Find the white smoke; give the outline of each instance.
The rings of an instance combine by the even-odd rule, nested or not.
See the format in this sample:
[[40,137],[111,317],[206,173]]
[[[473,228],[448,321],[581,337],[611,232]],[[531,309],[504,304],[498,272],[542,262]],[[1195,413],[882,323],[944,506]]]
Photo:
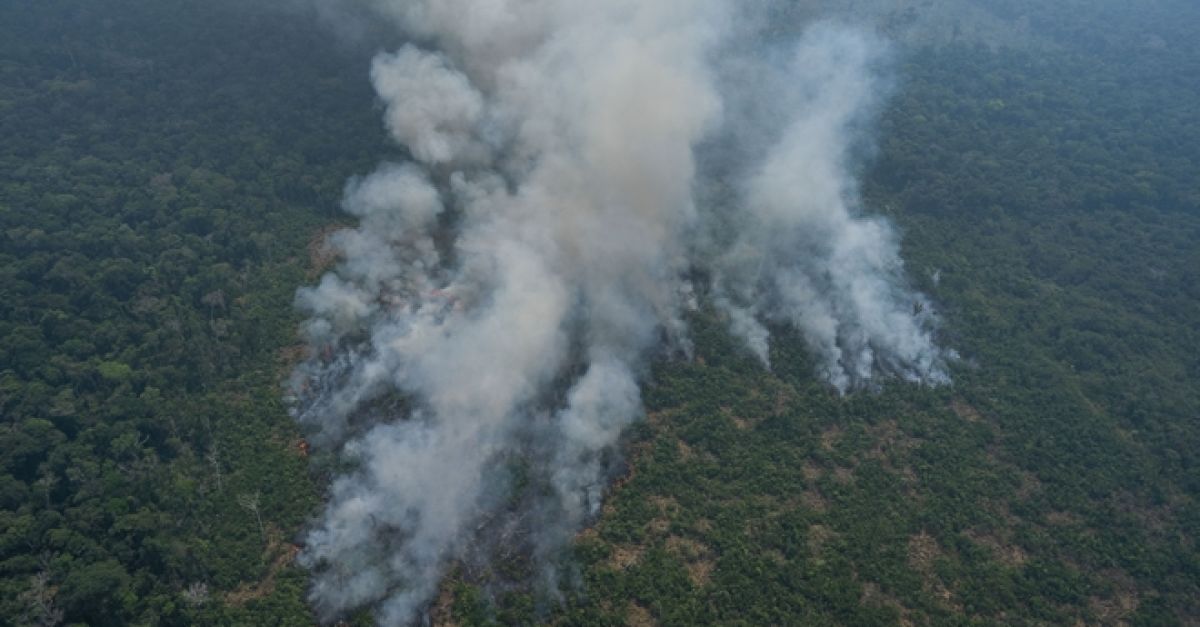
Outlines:
[[[880,375],[896,375],[915,382],[946,383],[945,354],[933,343],[934,311],[924,296],[907,289],[894,231],[882,219],[861,217],[856,180],[851,173],[856,149],[884,90],[877,73],[886,47],[858,32],[822,24],[809,29],[781,68],[761,68],[748,75],[767,83],[772,105],[761,107],[761,92],[745,88],[753,97],[738,104],[748,111],[734,128],[755,139],[750,146],[765,150],[739,183],[738,215],[719,221],[722,227],[734,226],[735,235],[714,264],[716,303],[730,317],[730,327],[764,363],[768,363],[769,334],[763,322],[783,323],[800,330],[818,360],[821,374],[840,391],[869,384]],[[775,144],[761,145],[762,128],[774,130]]]
[[467,77],[451,68],[443,56],[422,51],[412,46],[406,46],[395,54],[379,54],[373,62],[371,77],[377,93],[387,105],[386,123],[394,138],[409,148],[418,161],[433,164],[450,162],[482,149],[473,140],[484,109],[483,97],[471,84]]
[[[723,0],[379,0],[377,7],[426,48],[411,45],[375,57],[370,77],[386,109],[386,126],[415,162],[386,165],[347,186],[344,205],[361,223],[330,238],[344,260],[316,286],[298,291],[313,356],[292,377],[297,418],[311,429],[313,443],[335,453],[347,470],[333,482],[325,512],[308,536],[302,559],[315,572],[311,598],[323,621],[369,605],[383,624],[405,624],[420,616],[450,564],[474,555],[491,530],[525,547],[551,577],[550,560],[598,509],[620,434],[642,412],[637,382],[648,353],[663,344],[687,350],[683,313],[695,301],[687,272],[705,266],[715,277],[711,290],[736,332],[765,358],[769,338],[763,321],[796,325],[823,360],[825,375],[840,389],[889,371],[925,382],[943,381],[940,354],[931,342],[927,313],[913,317],[912,303],[925,301],[904,289],[897,250],[886,224],[854,218],[847,149],[862,102],[872,100],[868,41],[831,30],[808,38],[792,67],[781,73],[796,90],[780,143],[760,157],[735,206],[696,211],[697,147],[729,131],[716,60],[728,46],[733,3]],[[533,472],[531,494],[515,494],[514,465]],[[704,235],[718,222],[737,226],[722,242]]]

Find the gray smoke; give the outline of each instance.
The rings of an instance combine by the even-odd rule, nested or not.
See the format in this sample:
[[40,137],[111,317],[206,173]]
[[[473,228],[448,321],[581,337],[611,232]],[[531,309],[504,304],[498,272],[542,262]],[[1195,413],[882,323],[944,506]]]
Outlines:
[[[819,362],[820,374],[840,391],[869,385],[880,375],[896,375],[913,382],[946,383],[945,354],[933,343],[934,311],[925,297],[907,288],[897,242],[892,228],[881,219],[862,217],[856,181],[850,172],[885,87],[878,74],[887,49],[879,42],[857,32],[822,24],[809,29],[778,67],[753,67],[753,60],[734,60],[735,85],[733,102],[729,117],[738,154],[756,155],[749,169],[735,170],[737,214],[713,220],[733,235],[714,264],[716,305],[729,316],[730,328],[764,364],[769,364],[769,334],[763,322],[789,325],[800,331]],[[763,128],[775,135],[774,143],[762,143]],[[747,76],[760,86],[747,85]]]
[[[940,354],[931,341],[929,305],[905,288],[894,238],[885,223],[853,217],[856,201],[848,169],[850,138],[875,95],[870,65],[877,46],[860,36],[828,28],[807,35],[788,67],[759,72],[789,84],[785,116],[744,114],[748,96],[722,97],[726,71],[715,61],[732,47],[733,4],[726,0],[380,0],[375,7],[419,43],[376,56],[370,71],[392,137],[410,151],[412,163],[384,165],[347,185],[343,206],[361,222],[329,240],[343,261],[316,286],[298,291],[312,356],[293,375],[295,414],[341,463],[324,512],[307,537],[303,562],[315,571],[311,599],[323,621],[369,605],[383,624],[405,624],[419,617],[451,564],[483,560],[495,545],[518,543],[552,580],[551,563],[576,531],[597,513],[622,431],[641,414],[638,377],[651,350],[688,348],[683,313],[696,305],[688,272],[702,266],[715,277],[709,289],[735,332],[766,360],[767,323],[786,323],[803,331],[830,382],[842,390],[888,372],[931,384],[945,380]],[[713,168],[715,175],[743,176],[735,203],[697,210],[698,149],[741,132],[783,138],[747,163]],[[718,225],[733,225],[732,237],[711,238]]]

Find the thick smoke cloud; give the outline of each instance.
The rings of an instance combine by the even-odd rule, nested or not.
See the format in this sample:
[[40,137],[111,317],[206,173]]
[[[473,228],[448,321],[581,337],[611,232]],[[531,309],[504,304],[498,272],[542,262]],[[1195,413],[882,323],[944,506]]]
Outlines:
[[417,160],[431,164],[448,163],[476,151],[473,135],[484,109],[483,95],[474,89],[467,77],[449,67],[447,60],[441,55],[426,53],[410,45],[393,55],[381,54],[373,62],[371,77],[376,90],[387,106],[386,123],[393,137],[410,149]]
[[[336,270],[297,294],[312,355],[293,375],[294,411],[317,445],[337,456],[344,471],[332,484],[326,509],[307,537],[303,560],[315,572],[311,598],[323,621],[369,605],[383,624],[404,624],[419,618],[451,564],[485,560],[498,545],[518,544],[553,582],[555,556],[598,509],[622,431],[642,412],[637,381],[652,350],[688,351],[684,313],[696,306],[694,292],[708,292],[735,332],[766,361],[769,323],[791,324],[803,332],[831,384],[844,390],[889,373],[928,383],[945,381],[940,353],[931,341],[931,307],[905,288],[894,237],[885,223],[859,218],[848,168],[853,136],[876,97],[872,71],[876,43],[830,27],[808,34],[786,66],[756,72],[788,86],[778,114],[753,115],[749,93],[730,96],[721,59],[738,45],[730,36],[734,5],[724,0],[379,0],[374,7],[418,43],[376,56],[369,75],[384,106],[386,128],[414,161],[387,165],[347,185],[343,206],[361,223],[330,238],[342,259]],[[698,150],[744,137],[775,137],[776,145],[740,146],[751,162],[699,167]],[[719,207],[696,207],[697,175],[738,177],[736,199]],[[698,267],[714,277],[710,285],[692,286],[685,277]]]
[[[733,137],[735,154],[759,156],[736,180],[738,213],[713,221],[736,233],[714,265],[717,306],[729,315],[730,327],[765,364],[769,363],[767,322],[790,325],[801,332],[820,363],[821,375],[841,391],[870,384],[881,375],[896,375],[915,382],[946,383],[945,356],[933,341],[934,313],[926,297],[907,289],[894,231],[883,220],[861,217],[856,181],[851,174],[856,148],[860,148],[884,88],[878,75],[885,50],[881,43],[855,32],[824,25],[810,28],[780,68],[768,67],[745,72],[746,60],[735,61],[743,94],[752,94],[751,99],[740,98],[729,117],[734,130],[750,129]],[[771,129],[777,137],[773,144],[761,144],[762,129]],[[744,84],[746,75],[765,85],[757,90]],[[763,89],[769,96],[770,105],[762,105]]]

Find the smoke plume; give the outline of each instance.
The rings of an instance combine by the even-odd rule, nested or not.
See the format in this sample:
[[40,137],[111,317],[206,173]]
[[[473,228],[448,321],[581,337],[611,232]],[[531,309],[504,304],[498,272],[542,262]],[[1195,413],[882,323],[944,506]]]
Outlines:
[[[315,573],[310,597],[323,621],[357,608],[373,607],[381,624],[404,624],[419,618],[451,564],[486,564],[490,555],[512,549],[527,555],[552,589],[557,557],[574,533],[598,512],[603,489],[615,471],[620,433],[641,414],[638,381],[653,351],[688,352],[685,313],[705,293],[750,349],[767,361],[768,323],[800,328],[831,384],[844,391],[888,373],[927,383],[944,382],[943,357],[931,340],[932,308],[906,288],[894,236],[885,222],[860,218],[850,168],[856,139],[877,100],[878,42],[827,26],[808,32],[779,65],[759,59],[731,35],[740,18],[728,0],[379,0],[374,6],[415,43],[375,57],[369,74],[385,110],[386,129],[412,155],[409,163],[388,163],[347,185],[343,206],[360,221],[329,239],[343,261],[317,285],[298,291],[311,356],[293,375],[294,410],[316,446],[335,455],[339,464],[324,513],[309,532],[302,559]],[[697,189],[710,178],[725,178],[736,191],[717,206],[697,206]],[[735,76],[759,77],[773,83],[735,89]],[[713,279],[706,286],[688,283],[698,268]],[[710,156],[721,145],[731,146],[728,160]]]
[[[744,157],[749,167],[719,160],[713,176],[733,181],[735,212],[712,219],[727,236],[713,267],[716,305],[729,316],[731,329],[764,364],[769,364],[767,323],[786,324],[800,331],[817,359],[822,377],[841,391],[869,385],[881,375],[896,375],[913,382],[946,383],[945,356],[933,342],[934,313],[926,297],[907,288],[895,234],[881,219],[862,217],[856,182],[851,171],[885,87],[878,74],[887,49],[879,42],[855,32],[820,24],[810,29],[776,66],[757,67],[754,59],[734,59],[728,121],[734,135],[718,145]],[[762,141],[764,129],[775,137],[773,144]]]

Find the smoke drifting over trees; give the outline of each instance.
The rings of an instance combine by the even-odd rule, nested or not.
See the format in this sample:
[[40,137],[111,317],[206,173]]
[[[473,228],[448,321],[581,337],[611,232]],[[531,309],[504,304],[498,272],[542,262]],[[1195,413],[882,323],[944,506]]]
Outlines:
[[[749,348],[767,362],[768,323],[800,329],[829,383],[843,392],[889,374],[932,385],[946,381],[944,353],[932,343],[933,312],[923,297],[906,289],[895,237],[884,221],[861,218],[849,161],[879,97],[880,42],[828,24],[812,28],[784,54],[756,54],[740,30],[755,21],[723,0],[616,0],[597,4],[572,0],[418,0],[374,3],[414,43],[376,57],[369,75],[385,108],[386,128],[415,161],[388,165],[348,184],[343,205],[361,224],[330,239],[344,261],[317,285],[298,292],[313,356],[295,372],[296,416],[314,432],[313,443],[338,453],[348,470],[332,484],[326,511],[307,537],[304,560],[315,572],[312,600],[326,621],[357,607],[375,606],[382,624],[403,624],[419,616],[451,562],[479,558],[481,543],[512,541],[515,533],[551,582],[556,554],[598,509],[621,432],[640,414],[638,380],[654,350],[688,351],[685,312],[708,296]],[[696,188],[712,177],[723,177],[735,192],[718,204],[697,202]],[[696,156],[725,144],[739,163]],[[730,78],[747,69],[758,85]],[[712,277],[701,286],[686,277]]]
[[711,221],[735,232],[715,261],[717,305],[732,319],[732,330],[767,365],[769,334],[762,321],[790,325],[801,331],[820,364],[820,374],[840,391],[867,385],[879,375],[896,375],[915,382],[945,383],[944,356],[932,340],[933,314],[927,299],[906,288],[896,238],[887,222],[858,216],[857,183],[849,173],[852,155],[884,90],[876,73],[886,52],[881,43],[854,32],[826,26],[812,27],[788,53],[780,67],[754,67],[754,58],[737,61],[739,75],[727,118],[736,121],[732,139],[763,137],[764,128],[776,139],[773,143],[754,142],[735,151],[750,162],[729,167],[719,160],[715,177],[732,179],[737,190],[733,207],[715,207],[722,214]]

